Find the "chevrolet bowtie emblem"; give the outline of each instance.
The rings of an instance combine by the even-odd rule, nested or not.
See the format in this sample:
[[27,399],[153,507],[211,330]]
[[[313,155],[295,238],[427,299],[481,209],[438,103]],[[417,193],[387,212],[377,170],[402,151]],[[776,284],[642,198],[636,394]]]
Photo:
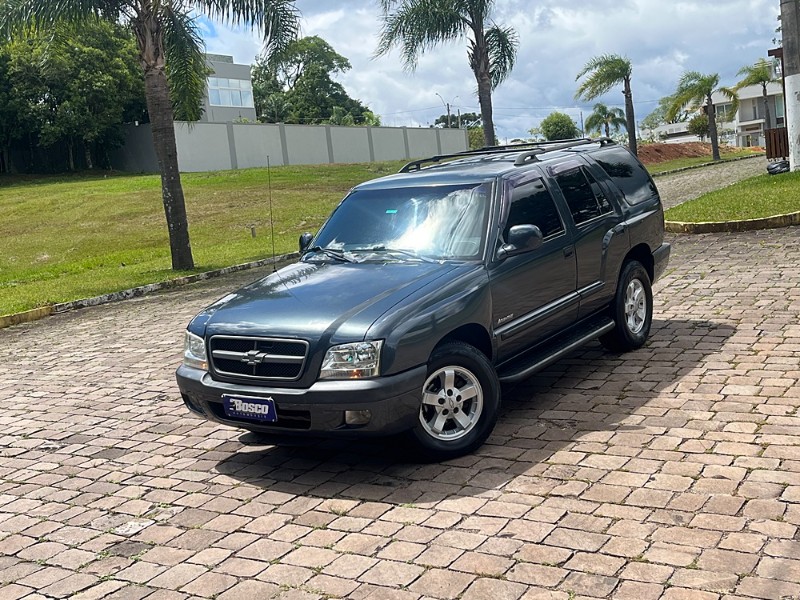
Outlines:
[[241,357],[241,361],[249,366],[255,366],[262,363],[267,354],[256,350],[251,350]]

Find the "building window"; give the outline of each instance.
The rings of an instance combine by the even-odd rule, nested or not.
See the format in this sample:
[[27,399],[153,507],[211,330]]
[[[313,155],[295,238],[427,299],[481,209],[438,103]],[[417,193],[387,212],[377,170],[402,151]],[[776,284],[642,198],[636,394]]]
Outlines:
[[209,104],[213,106],[254,108],[251,81],[245,80],[226,78],[210,77],[208,80],[208,90]]

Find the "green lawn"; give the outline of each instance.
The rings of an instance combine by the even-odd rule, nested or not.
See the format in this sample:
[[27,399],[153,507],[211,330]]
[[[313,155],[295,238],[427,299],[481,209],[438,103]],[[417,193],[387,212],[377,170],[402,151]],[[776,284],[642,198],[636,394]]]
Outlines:
[[[180,273],[172,271],[159,177],[98,174],[40,177],[0,177],[0,316],[45,305],[92,296],[173,278]],[[183,181],[197,272],[268,257],[273,253],[270,232],[268,181],[266,168],[183,175]],[[278,167],[272,169],[272,196],[276,253],[295,252],[299,233],[316,230],[349,188],[362,181],[398,171],[403,162],[373,164]],[[255,227],[256,237],[252,238],[251,227]]]
[[[651,175],[655,175],[679,169],[707,164],[713,162],[711,156],[701,156],[703,157],[681,158],[653,164],[645,165]],[[763,156],[764,152],[755,152],[745,149],[730,151],[722,151],[721,156],[722,160],[729,160],[737,158],[756,156],[757,155]]]
[[[173,278],[183,274],[172,271],[158,176],[93,174],[0,178],[0,315],[92,296]],[[267,170],[263,169],[240,170],[183,175],[194,257],[198,272],[268,257],[272,254]],[[362,181],[398,171],[403,162],[371,164],[276,167],[271,172],[276,254],[295,252],[300,232],[314,232],[350,187]],[[753,218],[800,210],[800,198],[796,191],[800,176],[796,174],[760,177],[677,207],[666,214],[669,220],[696,221]]]
[[776,175],[766,174],[743,181],[692,200],[666,211],[665,218],[670,221],[698,223],[699,222],[719,222],[723,221],[755,219],[796,212],[800,211],[800,171]]

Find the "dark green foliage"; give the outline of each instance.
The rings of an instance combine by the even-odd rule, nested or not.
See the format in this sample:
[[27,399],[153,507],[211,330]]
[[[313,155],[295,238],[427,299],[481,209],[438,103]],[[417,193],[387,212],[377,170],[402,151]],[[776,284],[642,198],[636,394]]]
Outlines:
[[[95,165],[108,166],[107,152],[123,142],[122,122],[146,119],[144,93],[134,40],[131,35],[118,26],[96,20],[79,29],[62,27],[54,35],[7,43],[0,50],[0,147],[4,147],[5,168],[42,171],[67,169],[74,170],[78,164],[91,169]],[[10,160],[12,143],[16,147],[15,160]]]
[[561,112],[555,111],[541,121],[540,128],[542,133],[548,141],[562,140],[575,138],[579,136],[580,132],[574,121],[567,115]]
[[330,123],[342,125],[375,124],[376,118],[364,104],[348,95],[343,86],[333,79],[333,75],[347,71],[351,68],[349,61],[337,53],[323,38],[312,36],[291,42],[283,51],[271,56],[263,55],[258,58],[252,70],[254,101],[259,119],[263,122],[306,123]]

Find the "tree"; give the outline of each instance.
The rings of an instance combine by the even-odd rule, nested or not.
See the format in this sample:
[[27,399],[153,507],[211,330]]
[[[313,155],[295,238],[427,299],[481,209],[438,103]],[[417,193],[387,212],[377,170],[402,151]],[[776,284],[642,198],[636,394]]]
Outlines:
[[702,107],[708,119],[709,135],[712,147],[712,158],[716,161],[720,159],[715,107],[712,97],[714,93],[719,92],[731,101],[733,115],[738,109],[738,98],[734,90],[724,87],[719,87],[719,74],[704,75],[695,71],[684,72],[680,79],[673,102],[667,114],[667,118],[673,118],[681,111],[690,106],[695,109]]
[[514,67],[518,45],[518,36],[513,28],[499,26],[490,19],[495,0],[379,0],[383,11],[383,25],[377,51],[378,56],[387,54],[395,45],[400,47],[404,66],[414,71],[420,55],[443,42],[467,38],[469,64],[477,83],[477,93],[480,106],[485,145],[490,146],[495,144],[495,131],[492,106],[492,93],[506,78]]
[[173,270],[189,270],[194,268],[184,197],[179,171],[173,117],[175,111],[199,119],[199,101],[205,90],[207,69],[202,42],[195,18],[197,11],[231,24],[255,27],[262,31],[268,51],[280,51],[297,35],[299,14],[290,0],[163,0],[156,2],[142,0],[0,0],[0,34],[7,39],[13,36],[23,36],[27,33],[45,33],[55,30],[64,22],[76,27],[99,20],[126,24],[132,31],[137,42],[140,64],[144,73],[145,91],[155,150],[161,174],[162,198],[168,227]]
[[690,117],[689,111],[683,110],[680,111],[670,119],[667,118],[670,108],[674,102],[674,95],[670,95],[661,98],[658,102],[658,106],[641,121],[642,128],[646,130],[653,131],[658,127],[662,125],[683,122],[687,121]]
[[[481,116],[476,113],[464,113],[459,115],[450,115],[449,123],[450,122],[449,128],[460,128],[481,127]],[[434,122],[434,127],[448,128],[448,115],[444,114],[438,117]]]
[[772,63],[762,58],[753,65],[742,67],[736,75],[743,76],[743,79],[739,81],[733,89],[737,92],[743,87],[760,85],[762,89],[762,96],[765,114],[765,130],[772,127],[767,88],[769,83],[781,81],[775,77]]
[[596,103],[593,111],[587,118],[584,125],[586,131],[595,131],[599,133],[603,130],[606,137],[610,137],[612,127],[615,132],[619,132],[620,128],[625,126],[626,122],[623,111],[618,107],[608,108],[604,103]]
[[342,85],[333,79],[334,75],[348,71],[352,67],[347,58],[338,54],[326,41],[316,35],[292,41],[278,53],[259,55],[252,70],[254,101],[259,119],[264,122],[307,123],[335,123],[368,124],[374,122],[375,116],[363,103],[350,97]]
[[632,65],[629,59],[615,54],[606,54],[591,58],[576,77],[576,81],[585,76],[587,77],[580,85],[575,95],[576,99],[590,101],[604,94],[617,85],[622,84],[625,103],[626,128],[629,135],[629,148],[634,155],[638,154],[636,134],[636,126],[631,87]]
[[[579,136],[580,132],[575,122],[567,115],[556,110],[541,121],[539,129],[548,141],[562,140],[575,138]],[[533,136],[535,130],[531,130]]]
[[698,114],[689,120],[686,131],[701,138],[699,139],[704,142],[706,137],[709,135],[709,122],[707,114]]

